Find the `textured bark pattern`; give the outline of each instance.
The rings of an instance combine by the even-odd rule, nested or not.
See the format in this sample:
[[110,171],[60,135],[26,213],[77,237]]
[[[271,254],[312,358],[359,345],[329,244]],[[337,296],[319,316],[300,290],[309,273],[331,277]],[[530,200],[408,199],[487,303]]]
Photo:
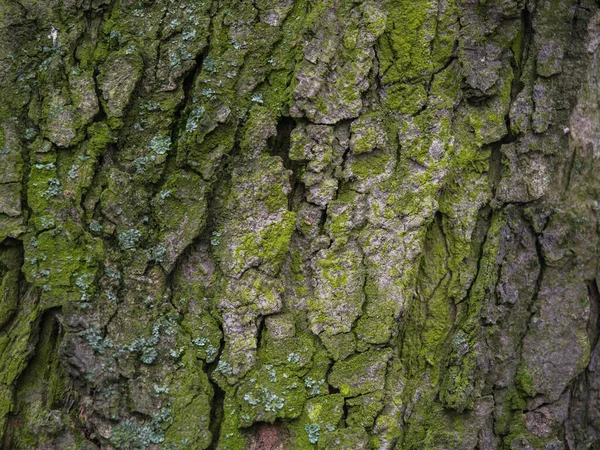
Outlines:
[[0,0],[0,446],[5,449],[515,449],[600,449],[600,293],[598,289],[600,129],[600,10],[593,0],[18,0]]

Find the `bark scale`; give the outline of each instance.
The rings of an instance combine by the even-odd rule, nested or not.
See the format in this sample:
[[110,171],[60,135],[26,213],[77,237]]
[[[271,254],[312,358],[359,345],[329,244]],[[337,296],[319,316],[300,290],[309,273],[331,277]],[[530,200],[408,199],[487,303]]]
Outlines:
[[600,449],[600,293],[598,289],[600,128],[600,11],[592,0],[258,0],[252,1],[0,0],[0,444],[5,449],[249,449],[270,448],[368,449]]

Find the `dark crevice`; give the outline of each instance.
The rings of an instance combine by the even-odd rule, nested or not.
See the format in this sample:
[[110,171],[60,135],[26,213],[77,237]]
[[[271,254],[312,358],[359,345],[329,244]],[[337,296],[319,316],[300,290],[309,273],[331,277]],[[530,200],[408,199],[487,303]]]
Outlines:
[[290,117],[280,117],[276,127],[276,135],[268,140],[268,147],[272,156],[280,156],[284,165],[288,170],[293,170],[296,163],[289,158],[289,154],[291,134],[296,126],[296,120]]
[[563,185],[562,192],[566,194],[570,189],[572,182],[575,177],[575,169],[578,157],[578,150],[576,147],[572,152],[571,157],[565,162],[564,167]]
[[[512,130],[510,118],[510,114],[506,114],[504,118],[507,133],[504,137],[490,145],[489,173],[492,198],[496,198],[497,189],[501,182],[502,178],[502,146],[512,144],[518,141],[519,137]],[[511,91],[511,97],[509,107],[513,104],[517,97],[524,88],[524,85],[521,81],[521,73],[520,68],[522,63],[518,65],[514,64],[513,58],[513,68],[515,75],[512,82]]]
[[597,280],[594,279],[586,282],[589,298],[590,308],[590,312],[587,329],[591,345],[590,347],[593,351],[597,344],[600,336],[600,289],[599,291]]
[[[381,63],[379,57],[377,53],[377,47],[376,44],[373,48],[373,59],[374,57],[373,65],[370,72],[369,77],[371,81],[370,86],[369,93],[374,100],[375,105],[379,99],[379,94],[383,89],[381,78],[383,77],[379,74]],[[367,92],[364,93],[367,94]]]
[[529,57],[529,53],[532,47],[534,32],[533,19],[532,14],[526,5],[521,12],[521,19],[523,28],[522,39],[522,50],[518,66],[520,70],[519,71],[519,77],[515,76],[515,80],[516,79],[520,78],[522,74],[522,70],[525,63]]
[[485,206],[480,210],[471,242],[471,258],[477,258],[475,273],[463,299],[457,299],[457,303],[460,303],[466,299],[468,299],[479,275],[483,257],[484,250],[492,220],[493,212],[489,206]]
[[[204,371],[208,374],[208,379],[212,386],[214,394],[211,403],[209,430],[211,433],[211,442],[207,449],[208,450],[217,450],[221,426],[224,416],[224,407],[225,391],[219,386],[217,382],[213,381],[211,374],[215,371],[223,353],[225,346],[225,340],[222,336],[218,353],[214,361],[206,366]],[[219,322],[219,328],[223,337],[224,335],[222,325]]]
[[267,144],[271,155],[280,157],[285,168],[291,172],[290,181],[291,188],[288,197],[288,209],[292,211],[296,209],[297,205],[304,200],[304,186],[298,178],[300,172],[301,164],[290,159],[289,155],[291,135],[297,124],[295,119],[288,117],[280,117],[276,129],[276,135],[268,140]]
[[28,145],[22,145],[21,150],[21,154],[23,165],[22,175],[21,180],[21,214],[23,215],[24,223],[26,224],[25,218],[29,218],[33,217],[33,209],[30,207],[28,197],[28,186],[31,172],[32,162],[31,156]]
[[217,383],[211,381],[214,393],[211,403],[209,430],[211,433],[211,442],[207,448],[207,450],[217,450],[220,433],[220,429],[224,414],[224,406],[225,392],[221,389]]
[[183,96],[182,100],[174,112],[174,123],[175,125],[171,131],[171,141],[175,147],[176,146],[182,129],[185,127],[185,119],[183,112],[186,107],[191,103],[191,96],[193,89],[195,80],[201,71],[203,66],[203,62],[207,55],[209,46],[207,44],[202,52],[196,56],[194,66],[185,76],[182,82]]
[[165,36],[161,35],[164,28],[164,21],[168,13],[168,8],[163,8],[162,13],[163,13],[161,17],[158,21],[157,31],[156,32],[155,37],[158,43],[156,47],[156,59],[153,71],[154,74],[157,74],[159,70],[160,58],[162,50],[162,45],[170,35]]
[[[194,81],[202,69],[203,61],[206,55],[204,51],[196,57],[196,61],[194,66],[182,80],[183,97],[173,113],[173,126],[171,130],[171,149],[168,153],[161,179],[155,186],[154,193],[156,195],[164,184],[169,173],[168,168],[176,161],[177,144],[182,128],[185,127],[185,120],[184,109],[190,104]],[[169,274],[169,280],[171,283],[175,270],[180,262],[187,253],[186,248],[178,258]],[[188,248],[194,246],[193,241]],[[205,51],[208,47],[206,45]]]
[[[531,14],[525,5],[521,11],[522,33],[520,46],[522,52],[518,55],[513,55],[511,62],[514,76],[511,87],[509,109],[525,87],[525,85],[522,80],[523,70],[523,66],[528,57],[528,54],[532,44],[533,34],[533,28]],[[502,180],[502,146],[511,144],[517,142],[518,136],[513,131],[510,120],[510,115],[506,114],[504,119],[506,125],[507,133],[503,138],[496,142],[490,144],[489,175],[492,194],[492,198],[496,197],[497,190]]]
[[107,115],[104,109],[102,102],[102,94],[100,90],[99,85],[98,78],[100,74],[100,65],[97,65],[94,70],[93,74],[94,88],[98,104],[98,111],[92,119],[92,123],[98,123],[103,121],[107,119]]
[[325,226],[327,219],[328,216],[327,211],[327,206],[326,208],[322,210],[320,215],[319,218],[318,228],[319,232],[320,235],[324,235],[326,234],[325,230]]
[[[183,96],[180,102],[175,109],[173,115],[173,126],[171,130],[171,149],[168,153],[161,179],[156,185],[155,190],[155,194],[159,191],[161,186],[166,182],[166,178],[169,174],[168,168],[175,162],[178,149],[178,143],[181,133],[185,126],[187,118],[185,112],[186,108],[192,103],[192,98],[195,80],[202,69],[204,60],[208,53],[209,45],[207,44],[201,53],[196,56],[194,65],[185,76],[182,81]],[[170,273],[168,275],[169,286],[171,286],[177,269],[181,262],[189,253],[189,249],[194,247],[198,240],[197,236],[187,248],[183,250],[175,262]],[[214,186],[213,184],[211,192],[207,197],[214,195]],[[210,236],[203,241],[210,241]],[[201,232],[200,236],[204,236]],[[207,204],[209,203],[207,198]]]
[[266,332],[265,334],[266,326],[266,321],[265,321],[263,316],[259,316],[257,319],[258,322],[257,327],[257,347],[256,349],[257,351],[262,348],[265,344],[265,341],[264,343]]
[[544,277],[546,266],[541,243],[539,237],[529,224],[532,234],[536,237],[535,242],[536,253],[540,267],[534,288],[528,307],[529,316],[524,331],[516,348],[516,353],[520,361],[522,359],[523,343],[531,328],[532,324],[532,320],[536,312],[536,304]]
[[441,235],[443,239],[444,247],[447,256],[448,255],[450,254],[448,243],[448,240],[443,225],[443,216],[441,212],[437,210],[434,216],[434,221],[438,228]]
[[492,145],[490,154],[489,163],[489,175],[492,199],[496,198],[497,190],[501,182],[502,178],[502,157],[501,144],[495,144],[497,145]]
[[432,72],[431,75],[425,84],[426,95],[426,99],[423,105],[416,113],[411,115],[415,117],[418,116],[424,112],[429,107],[429,103],[431,96],[431,89],[433,85],[436,75],[446,70],[458,59],[456,55],[458,48],[458,40],[454,40],[452,56],[444,63],[442,67]]
[[[2,449],[20,448],[21,443],[20,416],[38,408],[48,414],[52,411],[66,409],[69,396],[63,394],[61,390],[56,387],[56,383],[66,383],[61,374],[59,352],[64,333],[59,317],[62,311],[60,307],[46,310],[32,323],[32,331],[28,348],[29,353],[29,361],[17,380],[15,388],[14,407],[7,421],[7,426],[2,444]],[[54,438],[53,433],[42,429],[38,434],[39,442]],[[79,430],[83,435],[85,430]]]
[[165,163],[165,168],[162,173],[161,180],[156,184],[155,195],[165,182],[169,172],[168,169],[175,161],[178,150],[178,141],[182,131],[185,126],[187,118],[184,110],[192,103],[192,95],[194,86],[194,82],[197,76],[201,72],[203,65],[203,61],[207,54],[209,46],[207,44],[202,52],[196,56],[194,66],[185,76],[182,82],[183,97],[175,109],[173,115],[173,125],[171,129],[171,148],[167,155],[167,159]]
[[346,421],[349,415],[349,407],[345,401],[343,405],[342,415],[341,419],[340,419],[343,424],[346,424]]

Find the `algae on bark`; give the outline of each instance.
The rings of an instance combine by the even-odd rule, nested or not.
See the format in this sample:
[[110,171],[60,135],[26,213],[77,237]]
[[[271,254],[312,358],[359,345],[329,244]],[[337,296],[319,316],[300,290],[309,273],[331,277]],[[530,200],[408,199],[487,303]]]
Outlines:
[[265,448],[372,449],[600,449],[600,295],[598,287],[600,168],[600,4],[591,0],[203,0],[81,0],[0,0],[0,371],[0,447],[7,449],[254,449]]

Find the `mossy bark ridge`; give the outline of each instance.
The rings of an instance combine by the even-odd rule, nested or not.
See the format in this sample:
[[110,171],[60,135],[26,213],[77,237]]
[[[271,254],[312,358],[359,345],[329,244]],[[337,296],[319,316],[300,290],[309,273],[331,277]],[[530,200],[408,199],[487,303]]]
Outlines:
[[600,108],[600,3],[588,0],[176,0],[0,0],[0,449],[261,449],[600,449],[600,294],[599,290]]

